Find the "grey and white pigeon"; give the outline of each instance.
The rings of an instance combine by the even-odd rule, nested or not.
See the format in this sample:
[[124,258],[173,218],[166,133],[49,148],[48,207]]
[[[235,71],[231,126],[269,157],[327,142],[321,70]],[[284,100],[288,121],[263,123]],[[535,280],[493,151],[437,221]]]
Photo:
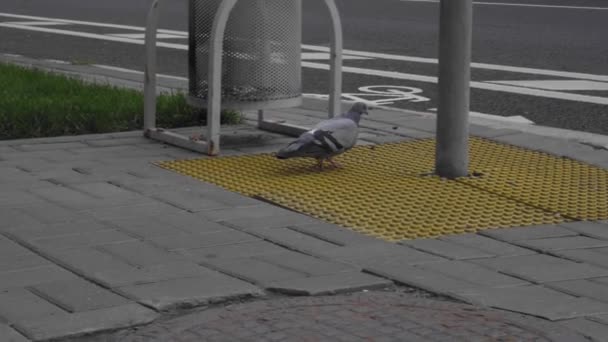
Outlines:
[[366,103],[358,102],[353,105],[349,111],[331,119],[325,120],[319,123],[310,130],[301,134],[297,139],[278,151],[276,157],[280,159],[285,159],[299,157],[307,157],[317,159],[319,169],[323,170],[323,163],[326,159],[333,167],[340,167],[332,158],[347,151],[355,146],[359,131],[359,124],[362,114],[368,114],[368,107]]

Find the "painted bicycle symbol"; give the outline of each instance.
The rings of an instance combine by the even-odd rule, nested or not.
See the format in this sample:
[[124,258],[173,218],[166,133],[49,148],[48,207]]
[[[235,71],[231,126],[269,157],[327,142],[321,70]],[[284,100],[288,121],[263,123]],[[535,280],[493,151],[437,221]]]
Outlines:
[[[341,97],[345,100],[366,102],[371,104],[380,106],[393,104],[398,101],[421,102],[425,102],[430,101],[430,99],[419,95],[423,90],[418,88],[402,86],[396,86],[376,85],[374,86],[366,86],[358,88],[359,93],[343,93]],[[329,95],[317,94],[306,94],[309,96],[320,98],[327,99]]]

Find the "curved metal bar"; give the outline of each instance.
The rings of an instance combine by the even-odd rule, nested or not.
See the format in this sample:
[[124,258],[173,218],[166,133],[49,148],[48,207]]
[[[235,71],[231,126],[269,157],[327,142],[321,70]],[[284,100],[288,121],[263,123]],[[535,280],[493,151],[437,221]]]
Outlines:
[[147,16],[145,36],[145,42],[146,60],[144,68],[144,122],[143,127],[145,135],[150,130],[156,128],[156,63],[157,57],[156,50],[157,32],[159,12],[159,6],[160,0],[153,0]]
[[220,142],[221,98],[221,87],[223,44],[224,35],[228,19],[231,12],[238,0],[223,0],[219,6],[214,19],[210,35],[209,50],[208,90],[207,123],[208,135],[207,133],[208,155],[218,155],[220,151]]
[[332,22],[331,48],[330,51],[330,78],[329,101],[329,116],[330,118],[341,113],[342,79],[342,66],[343,34],[340,16],[334,0],[324,0],[328,8]]

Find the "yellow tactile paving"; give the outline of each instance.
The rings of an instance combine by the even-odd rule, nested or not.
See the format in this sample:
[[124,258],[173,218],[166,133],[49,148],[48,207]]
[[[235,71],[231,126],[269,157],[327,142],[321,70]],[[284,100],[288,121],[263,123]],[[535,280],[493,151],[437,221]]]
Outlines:
[[337,159],[345,167],[336,170],[330,169],[320,172],[314,168],[315,161],[303,159],[279,160],[268,154],[162,162],[160,166],[200,179],[249,196],[258,196],[309,215],[391,241],[475,231],[482,229],[556,223],[574,219],[608,219],[608,171],[570,160],[476,138],[471,138],[471,171],[483,176],[449,181],[430,175],[434,165],[434,140],[430,139],[355,148]]

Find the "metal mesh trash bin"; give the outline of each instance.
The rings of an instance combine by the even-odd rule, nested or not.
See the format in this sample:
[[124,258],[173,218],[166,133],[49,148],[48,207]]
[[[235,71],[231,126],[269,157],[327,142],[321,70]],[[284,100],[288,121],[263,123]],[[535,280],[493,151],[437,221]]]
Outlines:
[[[240,109],[259,109],[289,107],[301,104],[301,19],[302,5],[301,0],[243,0],[237,2],[230,14],[223,38],[221,96],[221,108]],[[189,23],[189,95],[190,103],[200,107],[207,107],[208,100],[210,44],[213,22],[221,0],[190,0]]]

